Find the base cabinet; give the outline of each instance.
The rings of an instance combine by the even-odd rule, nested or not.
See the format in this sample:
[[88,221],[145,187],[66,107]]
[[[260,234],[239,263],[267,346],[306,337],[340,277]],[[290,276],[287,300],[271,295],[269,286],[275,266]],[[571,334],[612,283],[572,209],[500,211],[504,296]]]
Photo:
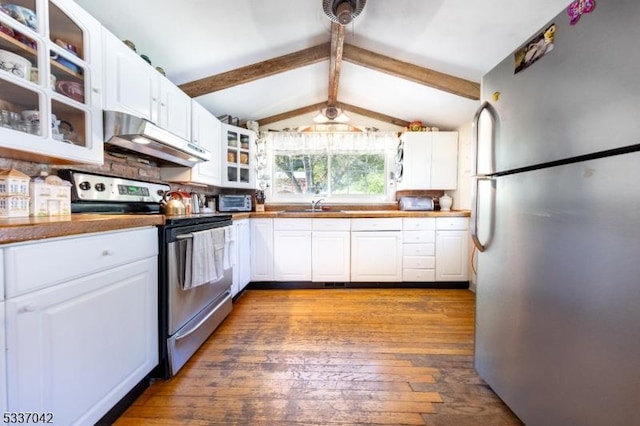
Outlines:
[[78,425],[93,424],[109,410],[157,364],[157,290],[157,260],[147,259],[22,296],[7,301],[7,325],[8,405],[9,411],[18,412],[33,411],[54,413],[56,424]]
[[0,304],[0,409],[3,413],[7,412],[7,388],[6,365],[5,329],[5,303],[3,300]]
[[436,218],[436,281],[468,281],[469,275],[468,253],[469,249],[468,218]]
[[247,284],[251,281],[251,259],[250,222],[249,218],[237,221],[234,221],[235,235],[234,249],[235,251],[235,262],[233,266],[233,273],[232,296],[234,296],[242,291]]
[[382,219],[354,219],[351,223],[351,272],[350,277],[352,282],[402,282],[402,220],[398,218],[384,218]]
[[274,264],[273,260],[274,252],[273,229],[273,219],[251,219],[251,253],[250,257],[251,269],[251,281],[272,281],[274,278]]
[[[157,229],[149,228],[101,233],[6,246],[4,253],[7,298],[5,302],[6,320],[7,410],[11,412],[53,413],[54,424],[75,425],[95,424],[158,365],[158,310]],[[34,259],[41,259],[37,271],[24,265],[33,265]]]
[[312,239],[312,281],[317,282],[348,282],[350,278],[350,232],[336,231],[334,232],[313,232]]
[[403,218],[403,281],[408,282],[434,282],[436,273],[435,270],[436,265],[435,254],[435,230],[436,222],[435,218]]
[[350,254],[351,250],[350,227],[350,219],[339,219],[313,219],[312,230],[312,253],[311,257],[312,261],[312,281],[317,282],[348,282],[350,279]]
[[311,239],[312,219],[274,219],[274,281],[311,281]]

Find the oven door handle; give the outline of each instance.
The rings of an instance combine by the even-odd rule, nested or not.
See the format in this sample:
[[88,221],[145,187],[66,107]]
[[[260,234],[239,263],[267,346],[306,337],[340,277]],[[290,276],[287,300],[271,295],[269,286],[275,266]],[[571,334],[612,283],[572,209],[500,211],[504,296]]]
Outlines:
[[[217,313],[217,309],[214,309],[205,317],[195,325],[188,330],[186,330],[175,335],[175,340],[176,342],[182,339],[187,337],[198,330],[200,327],[208,321],[210,317]],[[224,298],[220,304],[225,302],[231,297],[227,292],[227,297]]]

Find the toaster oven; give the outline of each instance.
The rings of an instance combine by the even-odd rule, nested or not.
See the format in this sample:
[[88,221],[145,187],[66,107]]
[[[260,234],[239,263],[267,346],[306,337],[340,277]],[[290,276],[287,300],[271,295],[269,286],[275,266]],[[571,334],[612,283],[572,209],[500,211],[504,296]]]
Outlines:
[[218,195],[218,210],[221,212],[248,212],[252,211],[252,196],[247,194],[242,195]]

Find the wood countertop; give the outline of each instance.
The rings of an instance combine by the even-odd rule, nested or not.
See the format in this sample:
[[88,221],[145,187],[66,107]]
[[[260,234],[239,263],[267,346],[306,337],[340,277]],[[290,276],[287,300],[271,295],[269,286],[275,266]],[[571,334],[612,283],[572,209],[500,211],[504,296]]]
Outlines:
[[[89,233],[109,231],[146,226],[157,226],[165,224],[165,217],[161,214],[138,215],[80,214],[73,214],[68,216],[4,218],[0,219],[0,245],[5,244]],[[467,217],[471,214],[468,210],[462,210],[446,212],[436,211],[363,210],[353,210],[335,211],[316,212],[292,211],[275,211],[236,213],[232,215],[234,220],[253,218],[376,218],[399,217]]]
[[67,216],[37,217],[4,218],[0,219],[0,244],[4,244],[89,233],[117,230],[128,228],[163,225],[165,221],[164,215],[160,214],[138,215],[132,215],[120,214],[116,215],[100,214],[74,214]]
[[335,210],[312,212],[285,210],[279,211],[252,212],[248,213],[233,213],[233,219],[237,220],[249,218],[384,218],[405,217],[409,218],[438,217],[470,217],[470,210],[458,210],[446,212],[440,211],[411,211],[389,210]]

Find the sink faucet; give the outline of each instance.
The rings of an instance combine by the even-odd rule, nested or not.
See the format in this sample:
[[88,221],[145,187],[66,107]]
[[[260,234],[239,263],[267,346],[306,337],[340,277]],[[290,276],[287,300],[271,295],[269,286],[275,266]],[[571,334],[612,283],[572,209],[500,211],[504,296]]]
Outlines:
[[324,199],[325,198],[321,198],[315,201],[312,200],[311,203],[311,210],[313,211],[317,210],[321,210],[321,203]]

